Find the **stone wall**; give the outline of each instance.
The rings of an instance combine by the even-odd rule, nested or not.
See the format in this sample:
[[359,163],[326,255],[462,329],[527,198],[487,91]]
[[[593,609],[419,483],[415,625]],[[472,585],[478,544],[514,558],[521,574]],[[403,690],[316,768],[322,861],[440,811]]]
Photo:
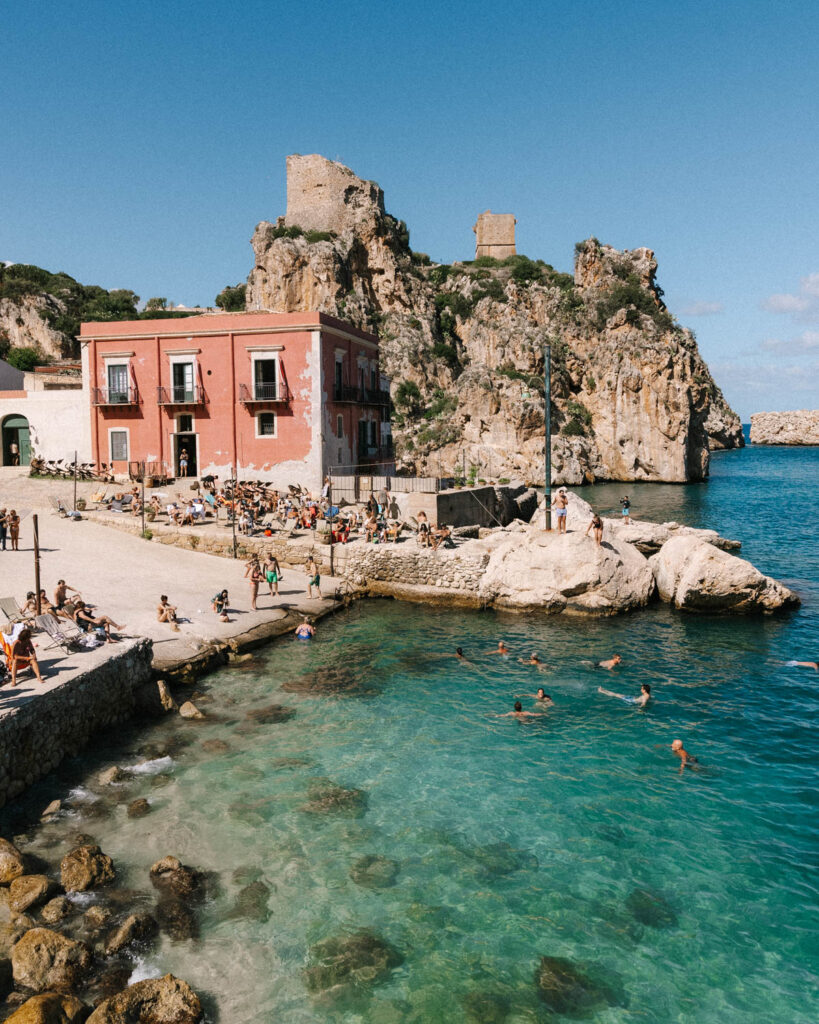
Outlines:
[[112,654],[109,647],[87,653],[89,669],[68,675],[65,680],[4,711],[0,721],[0,807],[57,767],[65,756],[75,754],[86,745],[95,732],[129,719],[135,708],[137,690],[151,679],[152,644],[146,638],[124,644]]
[[389,584],[391,593],[405,586],[431,588],[450,592],[447,596],[456,596],[455,592],[470,594],[476,599],[482,577],[489,559],[489,554],[467,555],[461,551],[449,549],[433,550],[416,546],[414,542],[406,542],[401,545],[360,545],[335,547],[336,572],[358,588],[374,589],[373,584]]

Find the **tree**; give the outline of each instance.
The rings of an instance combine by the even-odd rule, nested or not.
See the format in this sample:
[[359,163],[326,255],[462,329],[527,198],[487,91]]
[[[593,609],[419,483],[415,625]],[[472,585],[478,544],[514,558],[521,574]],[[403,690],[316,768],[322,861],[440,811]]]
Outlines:
[[226,312],[233,312],[244,311],[246,307],[246,285],[241,283],[234,286],[226,286],[216,297],[215,302],[217,306]]
[[148,311],[167,310],[167,298],[163,297],[152,297],[147,302],[145,308]]
[[37,365],[42,364],[43,358],[38,349],[31,347],[10,348],[5,360],[12,366],[24,372],[30,371]]

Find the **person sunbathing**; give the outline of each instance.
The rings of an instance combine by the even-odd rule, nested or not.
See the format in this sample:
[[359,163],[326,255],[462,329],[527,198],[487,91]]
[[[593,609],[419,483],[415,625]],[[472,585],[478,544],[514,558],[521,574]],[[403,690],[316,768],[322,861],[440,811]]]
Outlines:
[[18,635],[16,640],[9,645],[7,658],[11,675],[10,686],[15,686],[17,673],[20,668],[30,667],[40,683],[44,683],[40,670],[31,636],[30,628],[26,627]]
[[180,630],[177,623],[177,610],[176,606],[170,606],[167,595],[161,595],[159,603],[157,607],[157,617],[158,621],[170,624],[172,629],[176,631]]
[[93,629],[103,629],[106,635],[106,642],[111,643],[115,642],[111,636],[111,629],[122,630],[125,626],[117,624],[107,615],[94,616],[88,606],[81,600],[76,602],[73,619],[84,632],[89,632]]

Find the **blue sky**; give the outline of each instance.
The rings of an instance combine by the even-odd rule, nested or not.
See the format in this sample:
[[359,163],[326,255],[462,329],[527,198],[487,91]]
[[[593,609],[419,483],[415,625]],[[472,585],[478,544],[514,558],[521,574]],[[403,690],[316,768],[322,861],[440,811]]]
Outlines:
[[592,234],[618,248],[653,247],[669,307],[696,335],[718,382],[744,420],[755,410],[819,406],[819,159],[818,4],[812,3],[528,2],[241,2],[234,5],[147,0],[138,4],[69,1],[58,5],[5,4],[0,35],[0,87],[3,103],[0,155],[0,259],[35,263],[105,287],[131,287],[144,298],[160,294],[177,303],[210,303],[222,286],[245,279],[253,263],[249,240],[256,222],[285,212],[285,155],[319,152],[382,184],[390,212],[409,223],[413,247],[445,261],[473,256],[472,224],[483,209],[516,213],[519,251],[570,271],[575,242]]

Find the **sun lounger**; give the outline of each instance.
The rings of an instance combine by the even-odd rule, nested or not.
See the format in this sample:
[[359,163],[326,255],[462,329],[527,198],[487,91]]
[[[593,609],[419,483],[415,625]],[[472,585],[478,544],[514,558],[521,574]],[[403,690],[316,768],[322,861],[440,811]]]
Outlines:
[[8,622],[14,622],[21,621],[24,617],[16,601],[13,597],[0,598],[0,612],[2,612]]
[[46,647],[47,651],[58,646],[68,654],[79,648],[78,639],[81,631],[71,632],[68,628],[69,624],[66,619],[59,623],[50,613],[35,617],[34,625],[48,635],[53,642]]

